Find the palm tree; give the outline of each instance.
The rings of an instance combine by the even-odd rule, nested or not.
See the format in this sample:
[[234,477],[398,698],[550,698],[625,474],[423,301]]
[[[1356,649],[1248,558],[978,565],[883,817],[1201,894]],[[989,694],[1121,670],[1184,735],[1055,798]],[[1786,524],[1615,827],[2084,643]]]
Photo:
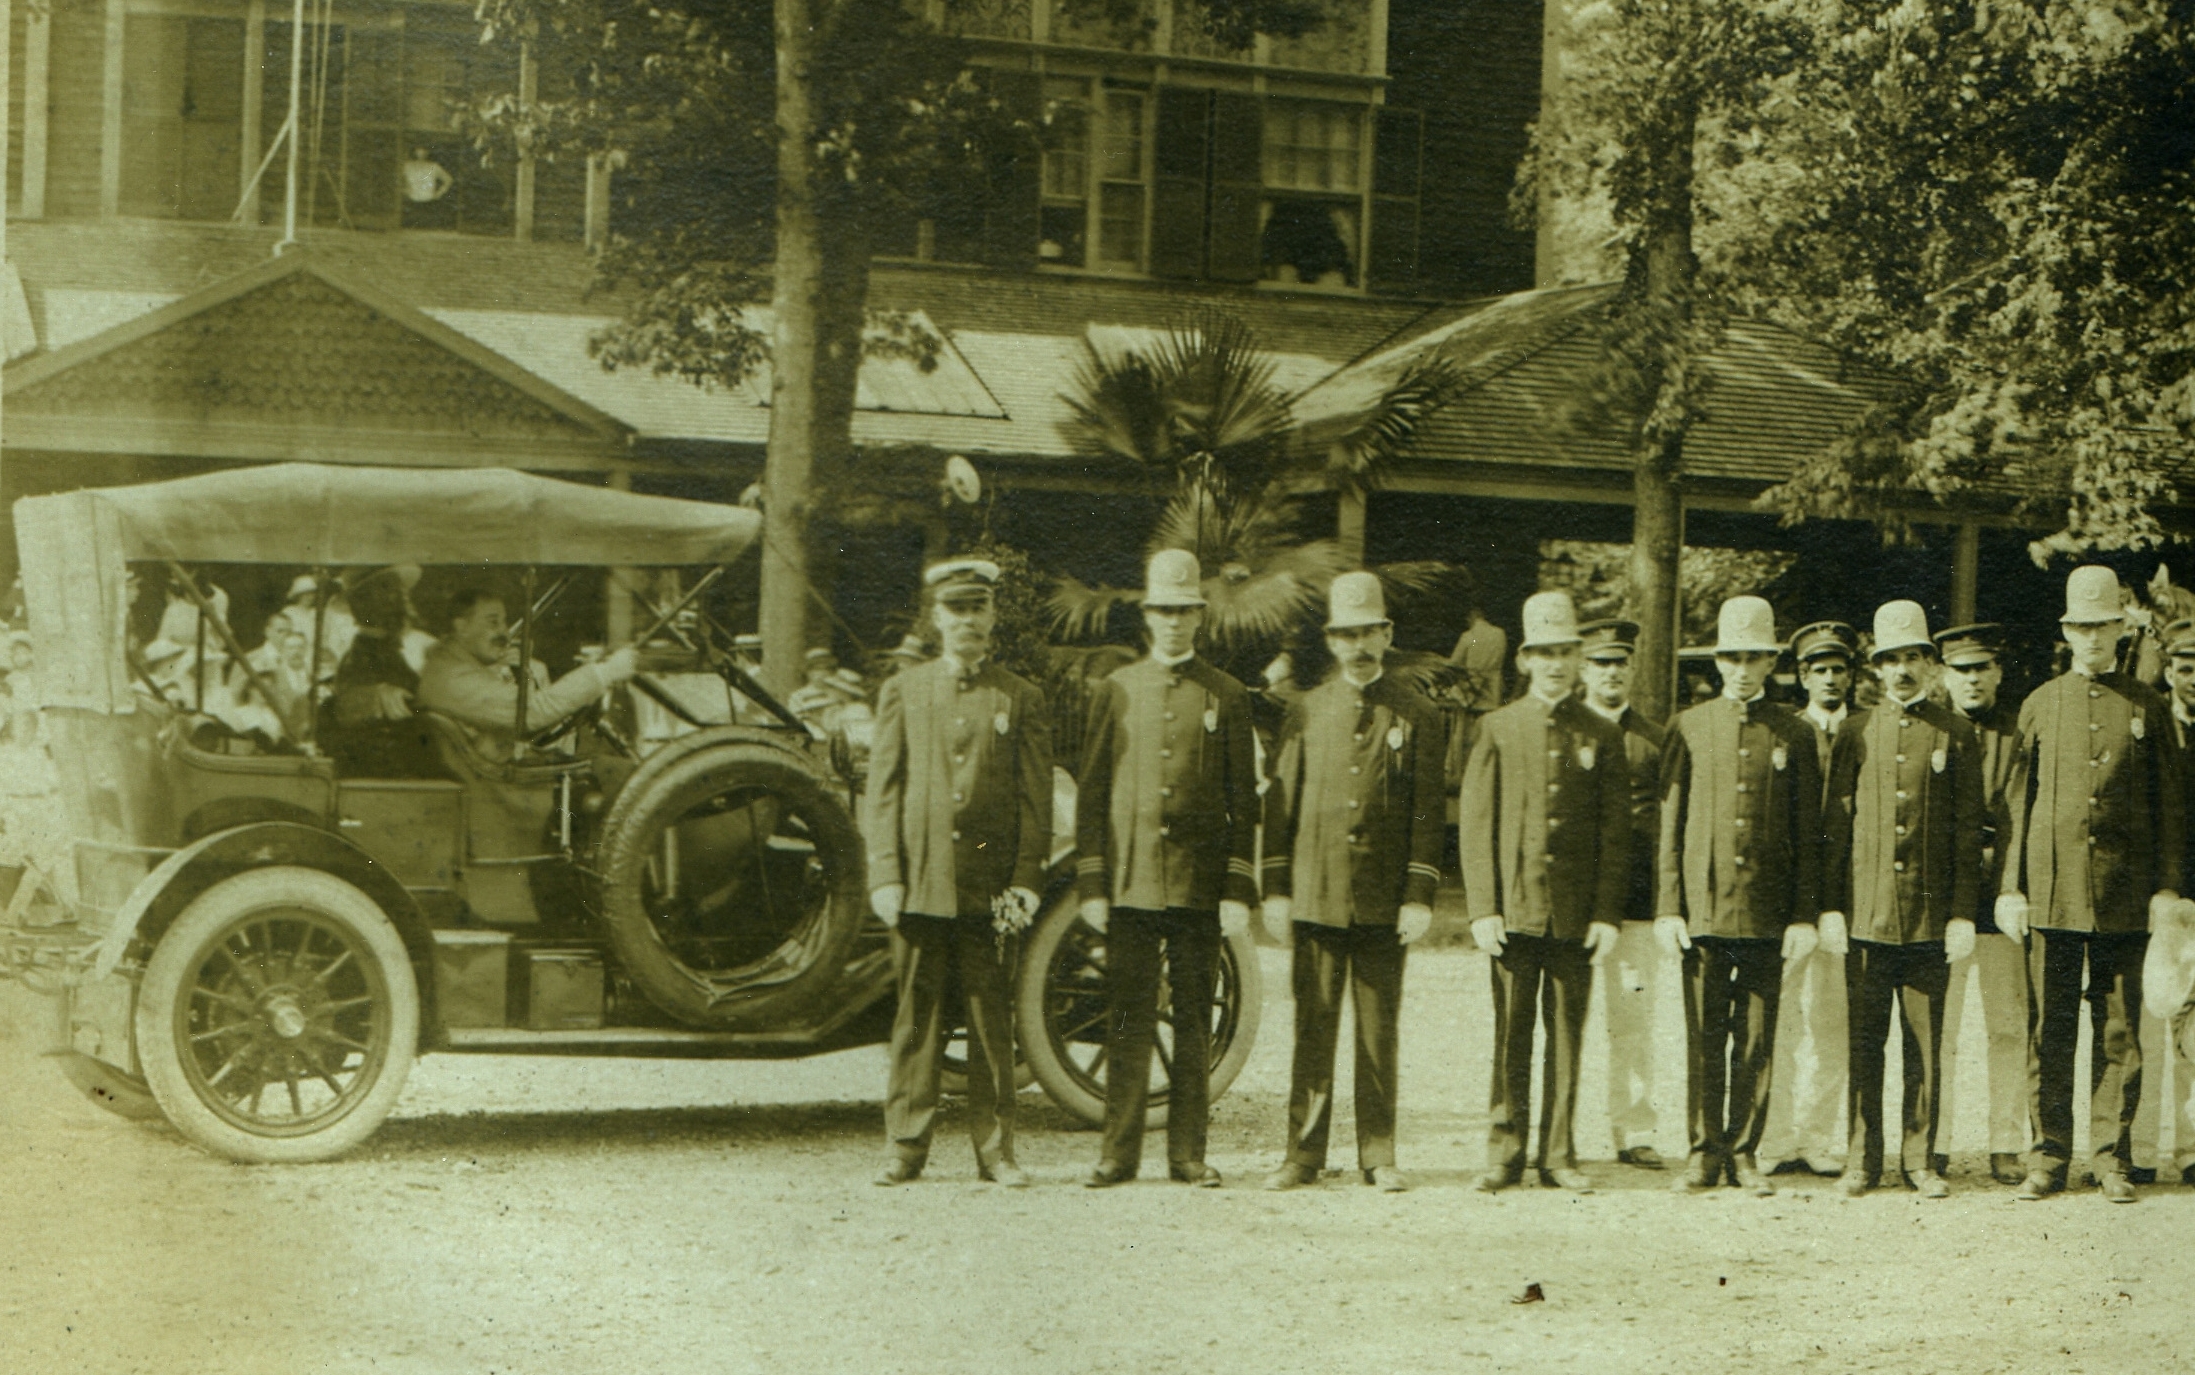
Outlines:
[[[1320,606],[1329,582],[1356,562],[1336,539],[1301,534],[1301,492],[1323,489],[1362,493],[1377,485],[1383,470],[1454,391],[1455,381],[1445,362],[1431,360],[1397,380],[1357,429],[1316,453],[1296,441],[1290,393],[1276,381],[1276,363],[1237,316],[1206,308],[1147,346],[1109,356],[1092,349],[1064,398],[1072,412],[1062,431],[1079,456],[1104,461],[1130,460],[1143,470],[1160,505],[1145,553],[1176,547],[1193,551],[1205,568],[1206,632],[1220,651],[1232,655],[1283,645]],[[1056,626],[1071,639],[1103,635],[1114,609],[1140,600],[1134,589],[1093,587],[1063,575],[1055,582],[1051,600]],[[1426,592],[1460,570],[1442,561],[1388,564],[1374,570],[1397,591]]]

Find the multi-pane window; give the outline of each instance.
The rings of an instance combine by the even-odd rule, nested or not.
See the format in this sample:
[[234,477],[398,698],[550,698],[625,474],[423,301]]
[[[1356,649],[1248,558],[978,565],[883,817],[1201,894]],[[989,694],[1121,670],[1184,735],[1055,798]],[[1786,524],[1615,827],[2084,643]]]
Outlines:
[[1341,287],[1357,286],[1361,238],[1364,147],[1362,107],[1332,102],[1273,100],[1264,110],[1261,166],[1264,189],[1260,218],[1260,277],[1284,284]]
[[1143,92],[1100,86],[1094,91],[1083,81],[1048,81],[1042,174],[1039,261],[1053,265],[1136,271],[1143,267],[1150,156],[1146,128],[1147,98]]

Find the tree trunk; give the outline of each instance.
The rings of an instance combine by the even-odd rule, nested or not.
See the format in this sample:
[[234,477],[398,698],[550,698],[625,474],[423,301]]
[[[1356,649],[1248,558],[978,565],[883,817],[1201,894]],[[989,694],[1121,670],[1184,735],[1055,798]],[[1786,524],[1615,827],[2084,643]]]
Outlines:
[[783,697],[799,685],[815,592],[810,586],[817,493],[842,480],[848,463],[868,280],[866,237],[851,195],[818,165],[816,128],[822,113],[811,78],[818,34],[829,0],[775,0],[776,110],[779,139],[773,287],[772,404],[764,480],[765,523],[759,612],[764,684]]
[[1634,704],[1646,715],[1665,722],[1673,713],[1679,615],[1678,576],[1682,539],[1681,497],[1674,479],[1658,461],[1641,461],[1634,465],[1634,524],[1628,572],[1631,608],[1641,627],[1632,682]]
[[1634,700],[1648,715],[1666,721],[1674,708],[1680,615],[1679,577],[1683,535],[1681,501],[1678,483],[1691,416],[1691,396],[1670,394],[1673,385],[1688,393],[1694,384],[1690,332],[1697,263],[1692,244],[1693,209],[1691,197],[1696,111],[1683,112],[1660,153],[1660,183],[1643,250],[1646,308],[1658,363],[1654,389],[1646,400],[1656,418],[1641,427],[1634,462],[1634,528],[1629,571],[1632,603],[1641,628],[1633,681]]

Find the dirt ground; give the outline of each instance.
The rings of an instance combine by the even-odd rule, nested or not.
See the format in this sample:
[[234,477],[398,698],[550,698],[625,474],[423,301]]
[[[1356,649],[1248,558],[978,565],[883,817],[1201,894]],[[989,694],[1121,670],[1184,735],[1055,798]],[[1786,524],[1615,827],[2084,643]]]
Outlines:
[[[1529,1187],[1489,1198],[1468,1188],[1482,1157],[1489,1017],[1485,958],[1453,948],[1413,956],[1405,1001],[1402,1158],[1419,1188],[1388,1197],[1335,1174],[1314,1190],[1271,1196],[1254,1188],[1282,1138],[1290,1016],[1284,953],[1268,950],[1263,1035],[1242,1080],[1216,1107],[1210,1155],[1229,1187],[1201,1192],[1152,1180],[1103,1194],[1076,1188],[1096,1143],[1031,1092],[1019,1152],[1039,1184],[1025,1193],[979,1185],[955,1118],[918,1186],[880,1190],[882,1053],[873,1049],[790,1064],[694,1064],[430,1056],[416,1067],[397,1117],[351,1159],[309,1167],[239,1167],[203,1156],[169,1130],[127,1123],[92,1106],[35,1054],[41,1005],[11,987],[0,998],[0,1371],[536,1372],[1709,1370],[2156,1371],[2185,1368],[2195,1301],[2195,1189],[2148,1187],[2135,1208],[2109,1207],[2090,1190],[2027,1206],[1987,1180],[1971,1110],[1953,1139],[1955,1196],[1937,1203],[1894,1192],[1848,1201],[1812,1179],[1770,1198],[1672,1195],[1666,1176],[1612,1164],[1599,1056],[1588,1062],[1579,1142],[1601,1192],[1584,1198]],[[1681,1150],[1682,1080],[1664,1077],[1663,1151]],[[1980,1103],[1978,1022],[1969,1022],[1963,1099]],[[1665,1065],[1676,1067],[1674,990],[1660,1016]],[[1351,1163],[1346,1088],[1336,1164]]]

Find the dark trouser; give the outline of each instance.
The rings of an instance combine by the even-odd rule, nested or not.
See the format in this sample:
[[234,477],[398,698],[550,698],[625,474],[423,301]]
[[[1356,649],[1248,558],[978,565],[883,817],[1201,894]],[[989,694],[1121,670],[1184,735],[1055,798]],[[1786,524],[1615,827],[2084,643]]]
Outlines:
[[1334,1066],[1345,985],[1354,1003],[1356,1035],[1354,1094],[1359,1168],[1367,1169],[1395,1164],[1394,1135],[1397,1098],[1398,1015],[1406,951],[1393,926],[1359,925],[1343,928],[1300,922],[1294,925],[1293,987],[1296,1023],[1290,1106],[1288,1160],[1317,1170],[1325,1165],[1331,1116]]
[[1882,1115],[1885,1057],[1893,1000],[1898,1004],[1903,1031],[1902,1052],[1903,1075],[1901,1173],[1931,1169],[1935,1149],[1937,1116],[1941,1097],[1940,1054],[1950,967],[1941,941],[1899,945],[1853,940],[1845,959],[1848,1008],[1850,1134],[1846,1169],[1879,1181],[1885,1164]]
[[1108,922],[1107,955],[1111,987],[1106,1072],[1107,1103],[1100,1155],[1103,1161],[1132,1176],[1140,1162],[1149,1090],[1149,1068],[1155,1041],[1162,953],[1168,972],[1173,1050],[1166,1063],[1169,1085],[1167,1132],[1170,1166],[1204,1161],[1208,1114],[1209,1051],[1220,932],[1216,911],[1114,909]]
[[1590,954],[1580,941],[1512,933],[1490,965],[1495,1029],[1490,1103],[1489,1168],[1516,1179],[1524,1168],[1531,1116],[1531,1063],[1536,1020],[1544,1020],[1547,1033],[1536,1169],[1576,1167],[1573,1128],[1580,1056],[1592,981]]
[[937,1113],[941,1059],[949,1028],[947,1012],[956,990],[968,1016],[967,1070],[969,1126],[980,1170],[1013,1160],[1014,1051],[1010,985],[1019,941],[1009,940],[1002,956],[991,924],[979,918],[942,918],[906,913],[891,938],[898,997],[890,1045],[890,1072],[885,1124],[890,1143],[902,1158],[919,1165],[927,1158]]
[[1766,1123],[1772,1075],[1774,1033],[1782,983],[1781,940],[1700,937],[1683,953],[1681,965],[1688,1049],[1688,1127],[1690,1152],[1714,1162],[1755,1154]]
[[[2028,1165],[2063,1176],[2073,1153],[2073,1081],[2080,1001],[2088,1000],[2093,1033],[2089,1103],[2092,1167],[2098,1175],[2125,1171],[2131,1160],[2131,1126],[2141,1093],[2140,1015],[2142,967],[2149,938],[2146,932],[2098,933],[2036,928],[2029,937],[2030,1017],[2030,1078],[2038,1137]],[[2082,987],[2084,957],[2087,969],[2087,989]]]

